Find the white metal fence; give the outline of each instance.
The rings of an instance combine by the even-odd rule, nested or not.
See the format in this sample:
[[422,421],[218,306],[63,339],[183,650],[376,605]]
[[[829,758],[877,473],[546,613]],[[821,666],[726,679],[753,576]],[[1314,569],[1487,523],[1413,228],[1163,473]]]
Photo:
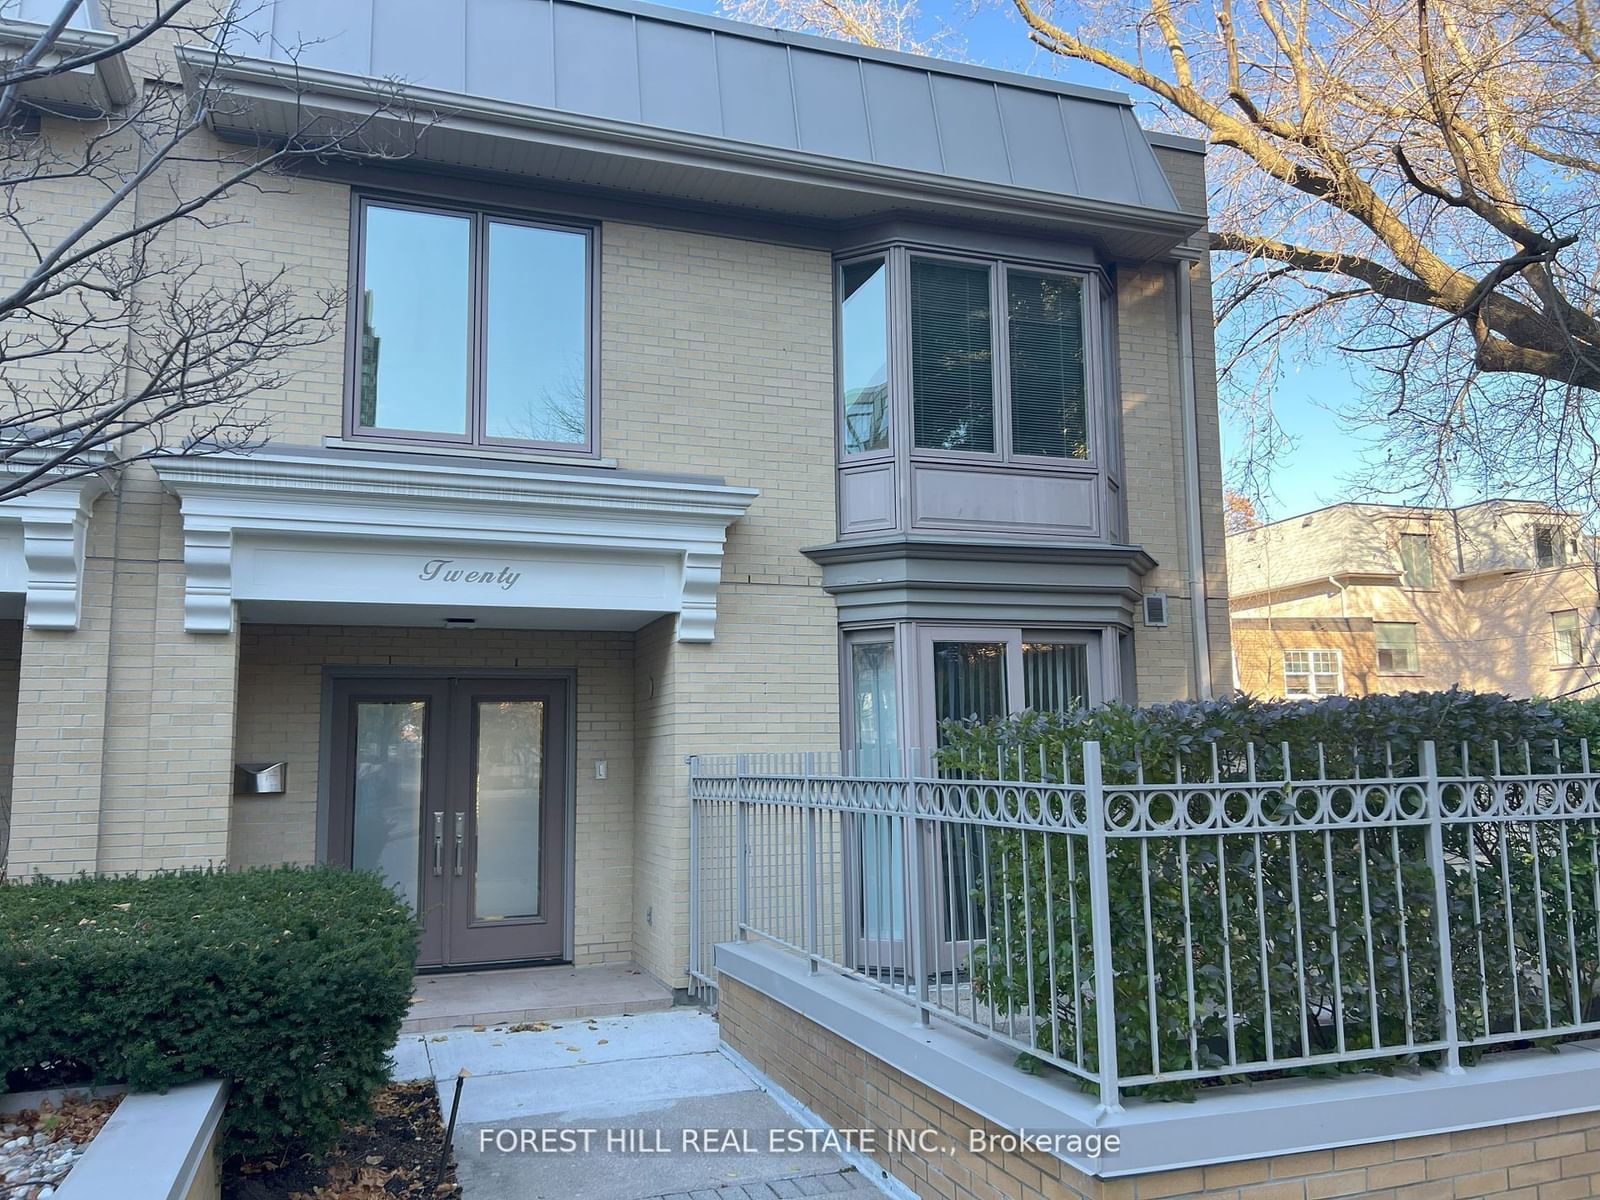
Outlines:
[[[838,755],[740,755],[691,759],[692,977],[714,990],[713,945],[754,936],[789,947],[816,969],[853,974],[912,1004],[925,1020],[948,1021],[1034,1055],[1089,1083],[1111,1109],[1125,1087],[1182,1093],[1202,1081],[1372,1060],[1421,1059],[1454,1071],[1492,1045],[1600,1031],[1600,799],[1586,744],[1518,747],[1515,757],[1453,746],[1445,774],[1434,746],[1369,767],[1316,747],[1315,768],[1296,778],[1289,747],[1274,748],[1268,773],[1251,748],[1220,762],[1214,746],[1203,771],[1169,765],[1170,782],[1149,782],[1138,763],[1102,769],[1100,745],[1090,742],[1050,763],[1000,751],[986,769],[953,777],[930,767],[879,774],[843,770]],[[1342,778],[1329,777],[1328,761],[1346,763]]]

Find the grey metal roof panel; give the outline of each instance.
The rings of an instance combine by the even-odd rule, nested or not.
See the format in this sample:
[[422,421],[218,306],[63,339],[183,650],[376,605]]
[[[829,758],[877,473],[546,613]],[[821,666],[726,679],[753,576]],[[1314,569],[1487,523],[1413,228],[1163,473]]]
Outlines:
[[239,7],[242,29],[230,48],[235,54],[378,79],[398,79],[422,88],[742,143],[994,185],[1040,190],[1137,208],[1173,212],[1179,207],[1125,96],[1050,81],[778,31],[626,0],[246,0]]
[[554,78],[555,53],[551,6],[544,4],[531,4],[523,0],[470,0],[467,6],[466,75],[469,87],[478,88],[486,80],[501,80],[506,100],[543,108],[553,107],[555,101]]

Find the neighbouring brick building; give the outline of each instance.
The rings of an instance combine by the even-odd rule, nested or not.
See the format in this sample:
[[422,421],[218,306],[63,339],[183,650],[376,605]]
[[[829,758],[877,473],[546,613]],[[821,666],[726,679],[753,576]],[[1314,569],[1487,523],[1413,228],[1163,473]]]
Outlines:
[[1600,678],[1596,661],[1597,569],[1592,541],[1572,513],[1536,502],[1497,499],[1455,508],[1424,508],[1344,503],[1227,535],[1232,632],[1236,684],[1247,693],[1266,696],[1388,693],[1456,687],[1524,696],[1591,695]]
[[[0,757],[10,876],[332,860],[381,870],[420,905],[424,964],[635,962],[665,984],[684,985],[688,822],[683,760],[693,752],[828,745],[884,755],[931,743],[940,716],[1102,700],[1190,697],[1226,681],[1229,661],[1202,145],[1140,130],[1126,96],[627,4],[568,0],[331,5],[279,0],[245,7],[222,59],[160,36],[90,70],[134,90],[159,77],[228,89],[209,116],[217,147],[281,133],[297,114],[370,115],[395,77],[432,116],[426,138],[403,161],[310,163],[264,190],[240,189],[163,237],[171,252],[346,294],[345,334],[295,352],[285,385],[258,404],[268,440],[256,453],[163,458],[67,481],[0,506]],[[99,126],[35,95],[40,135],[69,145]],[[7,6],[0,34],[17,46],[55,10],[42,2]],[[62,186],[61,222],[95,201]],[[73,35],[93,39],[100,6],[84,5]],[[1145,625],[1141,597],[1159,591],[1164,621]],[[235,765],[277,764],[283,776],[236,776]]]

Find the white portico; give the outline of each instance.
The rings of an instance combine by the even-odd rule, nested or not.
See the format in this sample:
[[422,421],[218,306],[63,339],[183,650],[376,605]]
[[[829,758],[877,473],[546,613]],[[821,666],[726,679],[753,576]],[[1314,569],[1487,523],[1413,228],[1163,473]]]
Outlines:
[[[413,902],[423,922],[419,962],[443,968],[512,963],[624,961],[632,957],[632,839],[637,745],[667,737],[671,718],[651,706],[655,688],[674,668],[655,648],[713,641],[725,540],[758,492],[712,479],[462,456],[273,445],[256,453],[160,458],[153,468],[180,504],[183,627],[197,647],[231,645],[237,666],[231,762],[242,764],[229,807],[228,860],[239,865],[312,859],[378,871]],[[252,770],[270,765],[270,784],[256,789]]]
[[636,475],[614,470],[298,447],[158,460],[155,470],[181,503],[185,562],[185,627],[192,633],[230,633],[239,619],[255,622],[384,625],[476,624],[488,628],[634,630],[662,615],[675,614],[680,641],[711,641],[726,531],[747,509],[758,492],[705,478]]

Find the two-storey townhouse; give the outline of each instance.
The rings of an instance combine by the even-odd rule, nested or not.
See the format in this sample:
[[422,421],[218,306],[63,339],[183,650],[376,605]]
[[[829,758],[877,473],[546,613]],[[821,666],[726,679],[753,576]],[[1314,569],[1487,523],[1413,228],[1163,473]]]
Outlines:
[[[1141,129],[1124,95],[773,31],[625,0],[269,0],[240,9],[245,28],[224,57],[158,38],[124,57],[132,81],[206,66],[225,77],[233,101],[211,112],[212,135],[231,144],[280,136],[306,110],[389,121],[378,100],[395,78],[431,118],[421,143],[400,163],[326,161],[216,202],[216,221],[169,231],[185,247],[347,295],[344,336],[296,353],[290,382],[263,402],[269,440],[257,452],[163,457],[0,505],[0,653],[10,876],[327,860],[382,871],[420,907],[423,965],[634,962],[667,985],[684,984],[688,882],[685,756],[708,751],[839,747],[884,761],[934,743],[940,718],[1120,699],[1148,701],[1205,694],[1229,667],[1202,145]],[[95,120],[43,114],[44,137],[90,137]]]
[[1232,632],[1238,687],[1265,696],[1387,693],[1460,687],[1523,696],[1592,695],[1597,679],[1595,628],[1600,585],[1592,542],[1576,514],[1542,502],[1495,499],[1449,509],[1345,503],[1230,534],[1227,538]]

